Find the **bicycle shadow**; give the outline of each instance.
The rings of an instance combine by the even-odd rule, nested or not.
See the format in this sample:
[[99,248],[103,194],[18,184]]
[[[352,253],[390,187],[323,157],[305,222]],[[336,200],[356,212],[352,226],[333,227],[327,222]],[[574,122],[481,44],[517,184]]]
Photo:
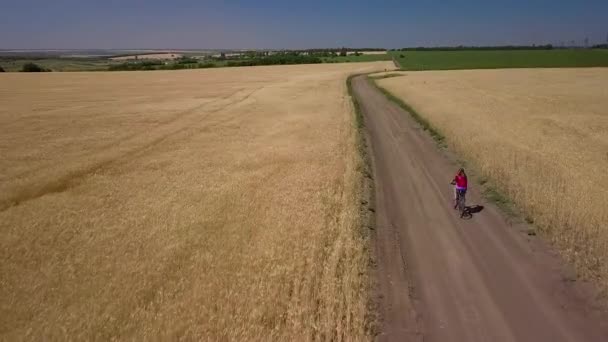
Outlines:
[[479,213],[484,210],[484,206],[480,205],[475,205],[471,206],[466,206],[465,209],[465,215],[461,216],[461,218],[466,219],[472,219],[474,215],[475,214]]

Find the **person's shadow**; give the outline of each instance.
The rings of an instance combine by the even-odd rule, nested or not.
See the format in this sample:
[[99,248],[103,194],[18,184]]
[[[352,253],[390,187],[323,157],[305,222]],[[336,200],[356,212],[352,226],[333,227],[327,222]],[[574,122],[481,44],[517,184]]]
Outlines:
[[480,213],[484,208],[484,206],[478,205],[475,205],[471,206],[466,206],[465,208],[465,212],[461,217],[465,219],[472,219],[474,214]]

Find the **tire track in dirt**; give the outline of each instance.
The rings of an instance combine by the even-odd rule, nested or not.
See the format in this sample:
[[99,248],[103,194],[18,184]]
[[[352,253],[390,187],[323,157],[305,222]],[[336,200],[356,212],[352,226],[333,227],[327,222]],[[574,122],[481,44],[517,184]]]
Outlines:
[[381,319],[381,332],[377,339],[386,341],[608,341],[608,321],[606,312],[594,305],[596,292],[587,284],[565,280],[568,270],[541,241],[523,234],[524,226],[511,226],[494,206],[483,201],[478,191],[473,188],[468,197],[468,203],[484,205],[485,209],[471,220],[461,220],[450,206],[452,191],[449,183],[456,166],[437,150],[435,143],[413,120],[408,113],[386,99],[363,75],[353,80],[353,88],[363,111],[371,145],[376,191],[376,218],[375,247],[377,262],[378,301]]
[[[64,192],[80,184],[85,178],[121,161],[130,159],[162,143],[171,137],[193,128],[188,123],[183,121],[191,118],[196,118],[198,123],[207,123],[203,118],[248,100],[255,93],[265,87],[260,87],[247,92],[242,96],[236,96],[243,91],[238,91],[228,96],[187,110],[179,113],[171,120],[153,132],[147,132],[146,135],[152,137],[133,147],[126,146],[122,152],[120,144],[127,144],[143,134],[139,134],[116,142],[113,147],[102,150],[97,153],[97,162],[84,166],[80,165],[68,167],[64,174],[49,180],[37,180],[19,189],[13,194],[0,200],[0,213],[25,202],[39,198],[48,194]],[[216,105],[220,103],[219,107],[206,112],[201,116],[199,110],[210,105]],[[205,125],[205,129],[220,124],[230,118],[217,123]],[[222,105],[223,101],[229,101]]]

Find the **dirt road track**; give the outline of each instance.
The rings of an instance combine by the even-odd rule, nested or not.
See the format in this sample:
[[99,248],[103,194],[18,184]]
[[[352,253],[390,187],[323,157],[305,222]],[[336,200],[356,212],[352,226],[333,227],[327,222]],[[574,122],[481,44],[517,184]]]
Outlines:
[[450,206],[451,190],[449,183],[457,167],[438,151],[434,143],[402,109],[390,102],[362,76],[353,79],[354,91],[362,107],[372,149],[376,191],[376,225],[375,248],[377,261],[378,297],[382,326],[378,339],[382,341],[585,341],[608,341],[608,320],[605,312],[594,306],[593,290],[589,286],[573,280],[566,270],[541,242],[524,234],[515,226],[508,224],[497,209],[481,200],[478,192],[472,189],[467,199],[469,204],[485,205],[485,209],[470,220],[462,220]]

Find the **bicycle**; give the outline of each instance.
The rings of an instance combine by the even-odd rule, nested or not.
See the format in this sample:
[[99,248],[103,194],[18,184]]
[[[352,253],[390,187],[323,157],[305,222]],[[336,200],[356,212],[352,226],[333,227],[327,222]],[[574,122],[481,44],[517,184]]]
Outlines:
[[459,211],[460,215],[460,218],[471,218],[472,214],[469,209],[466,205],[466,190],[456,189],[456,207]]

